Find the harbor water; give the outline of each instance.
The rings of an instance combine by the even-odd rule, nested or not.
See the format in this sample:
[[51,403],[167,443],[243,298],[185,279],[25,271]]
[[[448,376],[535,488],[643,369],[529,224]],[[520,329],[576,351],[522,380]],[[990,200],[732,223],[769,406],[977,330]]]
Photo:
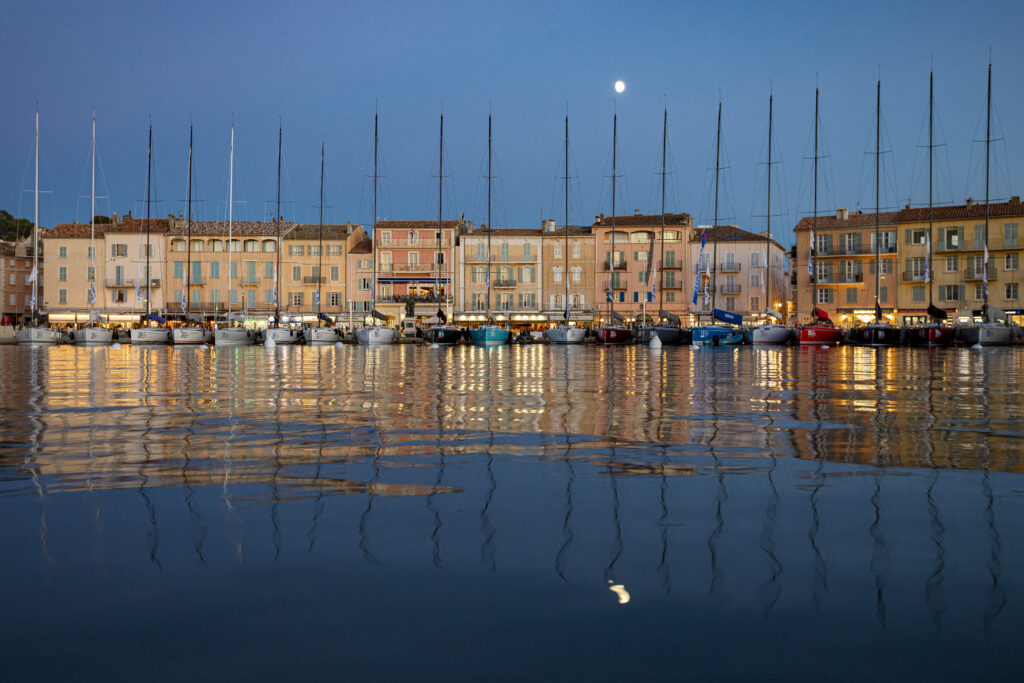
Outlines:
[[106,679],[180,680],[327,679],[367,680],[922,679],[1015,679],[1024,661],[1017,639],[1024,619],[1024,349],[710,348],[399,346],[179,348],[0,347],[0,657],[3,680]]

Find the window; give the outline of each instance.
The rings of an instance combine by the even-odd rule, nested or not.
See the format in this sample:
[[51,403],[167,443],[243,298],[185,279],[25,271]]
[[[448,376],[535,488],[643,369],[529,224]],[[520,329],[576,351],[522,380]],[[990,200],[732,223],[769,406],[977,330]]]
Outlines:
[[291,278],[293,282],[298,282],[302,280],[302,268],[299,264],[292,267],[292,273]]
[[390,251],[384,251],[379,253],[380,259],[380,266],[381,270],[386,272],[391,270],[392,259],[392,255]]
[[91,246],[87,246],[87,258],[92,260],[95,256],[95,247]]
[[525,243],[523,246],[523,261],[529,261],[533,260],[532,257],[532,245],[529,243]]
[[368,270],[372,268],[372,263],[371,259],[359,259],[357,267],[360,269]]
[[[239,265],[237,261],[232,261],[230,269],[230,278],[238,278],[238,267]],[[253,277],[255,277],[255,273],[253,271]],[[248,262],[251,263],[255,262]]]
[[1019,291],[1019,283],[1006,283],[1005,288],[1005,298],[1008,300],[1017,300]]
[[233,305],[237,305],[239,302],[239,293],[237,289],[230,289],[229,291],[230,303]]
[[174,291],[173,304],[177,304],[183,300],[182,297],[183,290],[179,289],[175,289]]
[[832,278],[833,266],[832,262],[828,261],[818,261],[816,264],[816,279],[818,283],[825,283],[830,282]]
[[671,291],[667,291],[663,293],[664,299],[667,302],[675,302],[675,292]]
[[535,282],[535,267],[519,267],[519,279],[521,283],[527,284],[531,284]]
[[559,267],[555,267],[553,270],[553,280],[556,285],[562,282],[562,269]]
[[191,252],[204,252],[204,242],[201,240],[193,240],[191,243]]
[[127,257],[127,244],[111,244],[111,257]]
[[338,244],[333,245],[327,245],[326,256],[342,256],[342,245]]
[[847,304],[856,304],[858,299],[858,292],[856,288],[846,288],[846,295],[845,300]]
[[419,264],[419,253],[414,251],[408,253],[408,262],[409,266],[413,267],[417,267]]
[[65,282],[67,281],[67,266],[58,266],[58,281]]
[[912,301],[914,302],[921,303],[925,301],[925,287],[922,285],[916,285],[912,287]]
[[487,307],[487,296],[485,292],[477,292],[472,294],[472,310],[485,310]]
[[218,239],[211,239],[208,244],[210,252],[223,252],[223,242]]
[[304,256],[304,245],[298,244],[293,244],[289,246],[289,250],[288,252],[289,256]]
[[61,246],[59,247],[58,248],[58,254],[59,258],[67,258],[67,247],[65,246]]
[[256,305],[256,289],[246,290],[246,304],[248,308],[254,308]]
[[244,241],[244,252],[253,253],[259,251],[258,246],[257,240],[252,239],[248,239]]
[[264,276],[268,278],[274,278],[274,262],[270,261],[265,262]]
[[672,268],[670,267],[675,267],[676,263],[675,255],[676,257],[675,250],[670,250],[665,253],[665,267]]
[[379,239],[378,244],[383,246],[387,246],[391,245],[391,238],[392,236],[390,231],[382,231]]
[[487,266],[478,266],[472,268],[471,275],[471,282],[477,284],[486,283],[486,278]]
[[669,271],[662,274],[664,278],[664,287],[675,287],[675,272]]
[[146,259],[148,250],[148,257],[152,259],[155,255],[154,245],[150,244],[149,245],[141,244],[140,247],[140,258]]
[[573,266],[571,269],[572,277],[572,282],[576,283],[580,282],[581,274],[581,267],[577,266]]
[[757,268],[761,267],[761,256],[760,252],[751,252],[749,258],[749,264],[751,268]]
[[979,301],[984,300],[984,284],[976,284],[974,292],[974,299]]
[[581,247],[580,242],[576,241],[571,243],[572,249],[572,255],[573,259],[581,257]]
[[262,242],[262,252],[272,253],[277,251],[276,244],[275,240],[267,239]]
[[[877,236],[878,242],[878,253],[895,253],[896,249],[896,231],[880,231]],[[876,235],[872,231],[870,244],[872,254],[876,249]]]
[[553,246],[553,258],[562,258],[562,244],[557,242]]
[[845,246],[845,250],[847,254],[859,254],[862,250],[862,233],[847,233],[843,235]]
[[63,304],[67,304],[67,289],[58,289],[58,303]]
[[210,295],[210,301],[217,305],[220,301],[220,289],[212,289]]
[[419,233],[410,229],[409,234],[409,240],[408,242],[410,246],[419,245]]
[[[219,261],[211,261],[209,264],[209,274],[211,279],[220,279],[219,265]],[[213,300],[215,301],[218,299],[214,298]]]
[[974,244],[973,248],[977,250],[981,250],[985,247],[986,241],[986,225],[974,225]]
[[202,262],[198,261],[192,261],[192,271],[190,279],[190,283],[200,283],[202,280],[201,267],[202,269]]
[[[9,285],[15,285],[16,275],[13,273],[9,273]],[[28,278],[26,275],[26,285],[30,283],[27,282]]]
[[926,275],[926,258],[922,257],[915,257],[913,258],[907,259],[907,271],[908,279],[915,280],[924,280]]
[[1006,254],[1005,259],[1005,270],[1009,271],[1013,271],[1018,269],[1019,265],[1019,254],[1015,253]]
[[634,252],[634,261],[645,262],[647,261],[648,254],[648,250],[639,250]]
[[173,277],[178,278],[184,278],[184,261],[173,261]]
[[815,248],[815,254],[827,254],[832,251],[833,235],[829,234],[820,234],[816,236],[817,245]]
[[964,285],[941,285],[939,288],[939,297],[941,301],[952,302],[958,302],[964,300]]
[[959,268],[959,256],[947,256],[945,260],[945,272],[949,273],[953,273],[958,272]]
[[881,267],[881,275],[893,274],[893,265],[896,259],[880,259]]
[[340,267],[335,265],[336,266],[330,266],[330,281],[338,281],[340,278]]
[[201,290],[197,289],[193,289],[191,292],[191,306],[200,306],[201,302]]
[[341,301],[339,292],[328,292],[328,305],[332,307],[339,307]]
[[911,245],[922,245],[926,244],[927,229],[906,229],[906,242]]
[[1014,248],[1018,247],[1018,223],[1008,223],[1003,225],[1003,244],[1004,248]]
[[731,270],[736,268],[736,256],[734,252],[727,252],[725,255],[725,261],[724,266]]
[[241,242],[236,239],[230,239],[229,250],[231,252],[241,252]]
[[292,292],[290,297],[292,306],[302,306],[304,299],[304,292]]
[[320,256],[321,252],[321,248],[320,245],[309,245],[308,252],[309,256]]
[[509,245],[506,241],[501,244],[501,261],[505,262],[509,261]]
[[727,311],[734,312],[735,310],[735,306],[736,298],[730,297],[725,300],[725,308]]
[[819,288],[817,291],[817,304],[829,304],[833,303],[834,297],[834,290],[827,288]]
[[273,305],[275,298],[275,290],[269,289],[271,290],[265,290],[265,304]]
[[370,291],[370,278],[358,278],[358,289],[362,291]]
[[536,308],[536,295],[532,292],[519,293],[519,300],[520,308],[526,308],[531,309]]
[[486,255],[485,244],[481,242],[476,244],[476,261],[486,261]]
[[[95,270],[93,266],[89,266],[87,269],[87,281],[95,281]],[[13,284],[13,273],[12,276],[12,280],[11,284]]]
[[750,297],[750,307],[751,311],[758,312],[760,308],[759,297]]
[[761,273],[751,273],[749,279],[749,283],[750,287],[759,287],[761,283]]
[[311,266],[310,270],[311,272],[311,276],[314,280],[314,282],[318,282],[320,279],[320,266]]

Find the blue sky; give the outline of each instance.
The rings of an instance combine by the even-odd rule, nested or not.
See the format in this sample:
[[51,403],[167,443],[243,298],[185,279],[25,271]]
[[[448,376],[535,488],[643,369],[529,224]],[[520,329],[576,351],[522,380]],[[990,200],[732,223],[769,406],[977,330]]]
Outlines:
[[[619,213],[657,211],[662,107],[668,105],[671,153],[668,210],[690,212],[701,223],[710,222],[709,182],[719,93],[729,168],[722,176],[721,220],[763,230],[765,138],[769,89],[775,94],[777,172],[773,195],[773,224],[790,243],[792,224],[809,210],[809,149],[815,82],[820,84],[827,151],[819,208],[874,206],[872,167],[875,80],[882,76],[883,133],[888,136],[883,206],[926,202],[922,145],[930,59],[936,71],[936,109],[943,137],[935,199],[946,203],[983,195],[981,171],[985,76],[990,47],[994,66],[994,98],[1006,141],[997,143],[992,196],[1020,195],[1023,92],[1024,46],[1018,35],[1024,8],[1013,2],[940,3],[718,2],[247,2],[160,3],[115,0],[101,3],[57,2],[16,3],[6,8],[1,45],[7,101],[1,112],[0,207],[31,218],[32,116],[38,100],[41,114],[44,225],[88,219],[89,118],[96,108],[102,176],[99,213],[139,211],[144,194],[146,126],[152,116],[158,214],[184,211],[189,120],[196,126],[196,217],[211,219],[226,216],[228,137],[233,116],[237,129],[236,215],[261,220],[274,190],[278,117],[284,124],[285,218],[315,223],[321,139],[327,145],[327,220],[369,223],[373,113],[380,109],[383,181],[379,216],[392,219],[435,218],[438,115],[446,115],[446,216],[485,221],[486,116],[494,115],[494,146],[500,178],[495,184],[494,225],[535,228],[543,215],[562,221],[561,156],[563,118],[568,107],[575,180],[570,203],[572,223],[589,223],[597,212],[610,213],[612,111],[619,114]],[[613,99],[614,80],[625,80],[627,92]]]

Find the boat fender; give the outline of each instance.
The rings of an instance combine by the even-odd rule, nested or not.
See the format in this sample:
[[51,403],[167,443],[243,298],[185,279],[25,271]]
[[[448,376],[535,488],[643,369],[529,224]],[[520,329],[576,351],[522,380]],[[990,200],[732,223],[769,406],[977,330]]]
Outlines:
[[335,343],[335,348],[341,348],[344,346],[342,342],[339,341]]
[[435,343],[432,343],[429,348],[433,348],[432,349],[436,348],[440,348],[439,344]]
[[979,343],[977,343],[971,347],[971,349],[976,350],[982,350],[983,348],[983,346]]
[[113,342],[111,346],[112,349],[118,349],[122,348],[122,345],[120,343],[116,342]]

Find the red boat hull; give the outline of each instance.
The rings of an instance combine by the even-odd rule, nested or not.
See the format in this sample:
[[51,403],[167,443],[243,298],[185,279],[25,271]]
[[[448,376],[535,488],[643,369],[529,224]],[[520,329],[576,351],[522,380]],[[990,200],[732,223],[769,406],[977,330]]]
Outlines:
[[813,324],[802,327],[799,331],[799,342],[801,345],[808,344],[837,344],[841,343],[842,334],[840,330],[830,325]]
[[925,325],[923,326],[910,328],[908,337],[911,344],[925,346],[948,346],[953,343],[955,336],[955,329],[949,326],[937,325]]
[[596,330],[596,338],[598,343],[611,345],[618,344],[625,344],[631,341],[632,337],[632,333],[628,328],[622,327],[601,327]]

